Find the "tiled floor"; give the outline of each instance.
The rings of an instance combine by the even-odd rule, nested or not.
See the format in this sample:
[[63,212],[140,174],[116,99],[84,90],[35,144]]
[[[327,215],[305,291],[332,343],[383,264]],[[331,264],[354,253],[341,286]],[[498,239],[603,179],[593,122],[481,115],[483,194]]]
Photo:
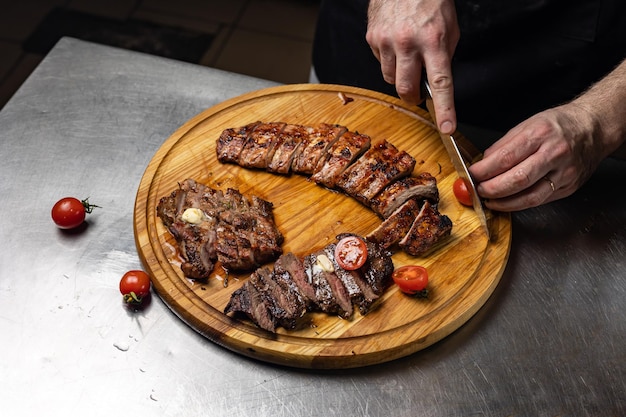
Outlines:
[[208,66],[246,74],[283,83],[308,82],[310,72],[312,42],[319,0],[85,0],[24,0],[20,1],[0,0],[0,109],[5,104],[43,58],[44,55],[24,51],[23,44],[50,11],[59,7],[117,20],[134,19],[211,34],[216,36],[199,63]]

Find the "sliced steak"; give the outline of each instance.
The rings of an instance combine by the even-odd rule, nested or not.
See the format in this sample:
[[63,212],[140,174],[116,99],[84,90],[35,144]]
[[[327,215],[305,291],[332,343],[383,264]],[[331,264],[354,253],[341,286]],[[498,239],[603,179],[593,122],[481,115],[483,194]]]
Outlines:
[[284,238],[274,222],[272,204],[256,196],[252,196],[250,201],[235,189],[229,189],[224,193],[197,182],[192,179],[188,179],[179,184],[179,188],[166,197],[161,198],[155,210],[177,242],[183,261],[181,268],[187,277],[197,279],[204,279],[208,278],[218,260],[226,270],[250,270],[274,259],[282,253],[282,245]]
[[309,129],[305,126],[293,124],[287,124],[283,130],[276,139],[273,153],[268,163],[267,171],[282,174],[289,174],[291,170],[291,166],[295,156],[299,154],[301,145],[309,135]]
[[[319,311],[349,319],[353,313],[354,305],[357,305],[362,315],[367,314],[386,288],[390,285],[393,266],[390,254],[378,245],[366,241],[368,249],[368,260],[358,271],[344,271],[334,259],[335,242],[307,256],[302,261],[292,253],[283,254],[275,261],[273,271],[265,267],[258,268],[241,288],[233,293],[224,313],[244,313],[262,328],[274,332],[277,325],[290,329],[297,327],[298,319],[308,312]],[[340,239],[349,234],[342,234],[336,238]]]
[[272,212],[272,204],[253,195],[251,204],[238,190],[229,188],[224,196],[230,208],[219,213],[219,223],[216,228],[217,240],[216,247],[218,258],[225,269],[240,270],[250,270],[274,259],[282,253],[281,246],[284,240],[283,236],[275,225]]
[[400,151],[390,142],[383,140],[373,146],[344,171],[335,185],[357,200],[367,205],[371,199],[392,182],[411,174],[416,164],[415,159],[405,151]]
[[365,296],[364,291],[361,285],[359,285],[359,281],[362,281],[359,275],[358,271],[348,271],[341,268],[335,258],[335,252],[336,244],[332,243],[324,248],[324,251],[328,258],[332,261],[334,272],[343,285],[349,297],[352,304],[358,304],[362,303]]
[[367,241],[379,244],[383,249],[387,249],[398,243],[406,234],[410,229],[420,211],[420,205],[416,199],[410,199],[402,205],[386,219],[373,231],[366,236]]
[[[367,246],[368,256],[364,265],[356,271],[358,273],[353,276],[363,293],[363,298],[357,304],[361,315],[366,315],[372,308],[374,304],[391,284],[392,280],[391,278],[394,268],[390,253],[379,245],[357,236],[364,240]],[[353,235],[349,233],[344,233],[337,236],[337,240],[341,240],[343,237]]]
[[439,197],[436,178],[428,173],[422,173],[416,176],[406,177],[393,182],[386,187],[377,195],[369,200],[369,207],[377,214],[383,218],[387,218],[404,203],[408,200],[412,198],[420,200],[428,200],[432,203],[438,203]]
[[258,168],[265,169],[272,158],[274,146],[276,139],[282,131],[286,124],[281,122],[273,122],[269,123],[262,123],[256,126],[247,139],[239,156],[238,164],[248,168]]
[[218,161],[225,163],[227,162],[238,163],[241,152],[250,134],[261,122],[258,121],[242,127],[225,129],[221,134],[216,143],[216,152]]
[[307,127],[308,135],[301,145],[299,153],[294,158],[292,164],[292,171],[296,173],[308,175],[313,174],[320,160],[326,153],[330,146],[333,145],[342,134],[348,130],[343,126],[323,123],[315,127]]
[[194,227],[184,222],[177,221],[170,226],[170,230],[175,238],[180,242],[179,249],[184,260],[181,264],[181,269],[185,276],[195,279],[206,279],[214,269],[217,256],[215,249],[215,242],[217,238],[212,225],[208,222],[202,224]]
[[363,273],[364,279],[367,284],[377,296],[381,296],[384,292],[391,284],[391,276],[394,269],[393,262],[389,253],[379,245],[366,241],[368,252],[368,257],[365,264],[360,269]]
[[271,314],[279,325],[287,329],[295,329],[298,319],[302,317],[306,312],[305,305],[298,293],[294,291],[294,287],[290,286],[283,286],[280,282],[276,280],[272,271],[266,267],[260,267],[249,276],[249,282],[261,293]]
[[308,308],[316,303],[316,291],[312,283],[305,271],[303,262],[295,255],[291,252],[287,252],[279,257],[274,264],[274,273],[277,278],[288,282],[290,279],[298,289],[298,292],[302,297]]
[[311,179],[317,183],[325,186],[329,188],[333,188],[346,168],[351,164],[370,147],[371,139],[369,136],[350,131],[346,131],[328,150],[324,156],[320,159]]
[[341,317],[346,318],[350,317],[352,310],[352,306],[347,293],[334,273],[324,265],[330,261],[326,256],[323,250],[305,256],[303,263],[305,272],[315,290],[315,302],[317,307],[323,312],[330,314],[337,314]]
[[445,215],[439,213],[435,206],[426,201],[423,205],[419,213],[406,236],[398,243],[401,248],[410,255],[417,256],[421,255],[427,252],[441,239],[450,235],[452,227],[452,221]]
[[271,332],[275,332],[277,324],[276,319],[271,313],[270,308],[262,294],[248,280],[238,290],[234,291],[227,305],[224,310],[225,313],[244,314],[261,328]]

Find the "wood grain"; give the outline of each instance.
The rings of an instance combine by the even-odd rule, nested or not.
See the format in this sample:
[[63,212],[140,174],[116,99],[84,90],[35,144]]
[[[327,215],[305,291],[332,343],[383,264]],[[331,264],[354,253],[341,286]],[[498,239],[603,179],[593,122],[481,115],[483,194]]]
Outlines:
[[[181,319],[207,338],[235,352],[267,362],[302,368],[350,368],[380,363],[408,355],[435,343],[461,326],[483,305],[497,285],[507,262],[511,239],[510,215],[492,212],[494,237],[487,239],[473,210],[459,204],[451,193],[456,174],[427,113],[418,108],[410,108],[395,98],[371,91],[343,86],[306,84],[275,87],[245,94],[209,108],[188,121],[167,139],[149,163],[137,192],[134,217],[135,238],[139,254],[158,294]],[[397,147],[410,153],[417,161],[415,173],[427,171],[437,178],[440,192],[439,210],[453,220],[452,235],[424,257],[413,257],[402,252],[393,253],[394,265],[419,264],[429,269],[431,294],[427,300],[407,297],[393,287],[386,292],[375,310],[363,317],[356,311],[351,321],[319,313],[307,314],[301,327],[293,331],[279,329],[275,335],[261,330],[248,321],[231,318],[222,312],[233,291],[241,286],[248,274],[227,276],[219,269],[205,284],[192,281],[182,275],[175,242],[156,215],[156,206],[160,198],[171,193],[180,181],[191,178],[215,188],[233,187],[248,195],[255,194],[273,203],[276,223],[285,236],[284,250],[303,256],[326,245],[343,231],[366,235],[382,221],[367,208],[348,196],[320,187],[302,175],[283,176],[217,162],[214,142],[225,128],[242,126],[257,120],[315,125],[321,122],[341,124],[372,137],[373,142],[386,138]],[[338,96],[339,91],[354,100],[346,104]]]

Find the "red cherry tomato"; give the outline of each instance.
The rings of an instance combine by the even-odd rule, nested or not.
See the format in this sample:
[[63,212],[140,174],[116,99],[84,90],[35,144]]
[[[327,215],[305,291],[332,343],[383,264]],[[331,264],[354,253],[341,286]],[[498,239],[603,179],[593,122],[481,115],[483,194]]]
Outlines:
[[355,270],[363,266],[367,259],[368,254],[365,242],[361,239],[355,236],[348,236],[343,238],[337,243],[334,254],[335,255],[335,259],[340,267],[346,270]]
[[142,301],[150,294],[151,283],[149,275],[143,271],[139,270],[131,270],[124,274],[120,281],[119,288],[125,303],[135,305],[141,305]]
[[72,197],[65,197],[56,202],[51,211],[51,215],[54,222],[60,229],[71,229],[80,226],[84,221],[87,213],[91,213],[94,207],[99,207],[95,205],[89,204],[88,199],[82,200]]
[[466,206],[472,206],[472,197],[465,181],[463,178],[458,178],[453,185],[453,191],[455,196],[460,203]]
[[414,265],[408,265],[395,269],[392,275],[392,278],[395,284],[399,287],[402,292],[413,295],[423,291],[426,289],[428,282],[428,273],[425,267]]

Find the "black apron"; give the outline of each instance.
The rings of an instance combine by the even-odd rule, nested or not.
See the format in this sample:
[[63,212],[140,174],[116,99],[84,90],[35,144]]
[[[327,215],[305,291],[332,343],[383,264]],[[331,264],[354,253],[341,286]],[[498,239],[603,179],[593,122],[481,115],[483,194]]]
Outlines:
[[[485,0],[465,1],[457,0],[456,4],[461,36],[452,64],[458,122],[492,129],[507,130],[535,113],[571,100],[609,72],[626,57],[626,0]],[[396,95],[394,87],[383,81],[379,64],[365,40],[367,25],[367,0],[322,0],[313,52],[313,61],[316,73],[321,82],[357,86]]]

